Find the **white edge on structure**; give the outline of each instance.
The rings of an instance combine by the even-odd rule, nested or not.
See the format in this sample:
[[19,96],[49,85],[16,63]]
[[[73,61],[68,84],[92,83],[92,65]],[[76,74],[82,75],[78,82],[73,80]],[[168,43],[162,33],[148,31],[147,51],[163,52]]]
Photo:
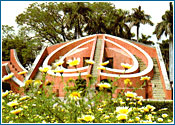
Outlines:
[[43,66],[47,66],[48,64],[49,59],[58,51],[69,45],[81,40],[82,40],[89,37],[96,36],[94,35],[90,35],[90,36],[79,38],[81,39],[71,41],[64,45],[63,45],[60,47],[56,49],[50,54],[47,56],[43,64]]
[[24,81],[28,80],[30,77],[32,73],[39,61],[44,52],[47,47],[44,46],[42,50],[41,49],[39,56],[38,54],[34,62],[35,63],[33,63],[31,68],[27,74],[27,76],[26,76]]
[[[133,60],[133,64],[132,68],[131,68],[127,70],[126,71],[125,73],[128,73],[133,72],[137,70],[139,66],[138,67],[138,63],[137,59],[133,56],[134,55],[130,53],[127,49],[120,45],[110,40],[106,39],[104,40],[108,42],[109,42],[120,48],[126,52],[132,59]],[[122,73],[124,72],[124,70],[117,69],[107,68],[106,69],[106,70],[115,72]]]
[[23,71],[27,71],[22,65],[19,60],[17,56],[17,53],[15,48],[14,50],[14,54],[15,60],[16,60],[18,65],[19,65],[22,70],[23,68]]
[[[17,79],[14,75],[11,79],[17,84],[21,87],[25,86],[25,84],[18,79]],[[8,74],[11,73],[11,72],[8,66],[8,63],[6,63],[2,65],[5,66],[6,71]]]
[[[89,40],[81,44],[76,47],[75,47],[70,51],[65,54],[60,60],[64,60],[66,57],[67,56],[77,49],[78,48],[86,44],[95,40],[96,39],[93,39]],[[46,59],[43,64],[44,67],[48,66],[48,62],[51,57],[58,51],[66,46],[62,47],[63,46],[59,47],[60,48],[56,49],[57,51],[53,51]],[[86,67],[83,67],[75,69],[65,69],[64,73],[65,72],[71,72],[80,71],[86,69],[88,69],[89,66],[84,66]],[[78,41],[80,40],[77,40],[74,42]],[[83,39],[85,38],[84,36]],[[69,46],[69,43],[68,44]]]
[[[122,39],[118,37],[116,37],[109,35],[105,35],[111,37],[112,38],[120,40],[134,47],[144,54],[148,61],[148,65],[147,68],[143,71],[138,73],[132,74],[130,74],[120,75],[121,78],[129,78],[140,77],[145,75],[150,72],[151,72],[151,71],[153,68],[153,62],[150,56],[142,49],[134,44],[129,42],[126,40]],[[120,76],[115,74],[103,73],[101,71],[100,75],[104,76],[113,77],[118,77]]]
[[171,90],[170,83],[168,78],[167,73],[164,62],[162,56],[161,51],[159,46],[160,45],[156,43],[155,45],[158,57],[160,64],[160,66],[162,73],[165,84],[166,91],[167,90]]
[[[63,60],[68,56],[74,51],[80,47],[86,44],[95,40],[96,39],[93,39],[89,40],[81,44],[76,47],[75,47],[64,55],[60,60]],[[89,67],[87,66],[85,67],[83,67],[75,69],[65,69],[65,73],[67,70],[68,72],[72,72],[81,70],[86,69]]]

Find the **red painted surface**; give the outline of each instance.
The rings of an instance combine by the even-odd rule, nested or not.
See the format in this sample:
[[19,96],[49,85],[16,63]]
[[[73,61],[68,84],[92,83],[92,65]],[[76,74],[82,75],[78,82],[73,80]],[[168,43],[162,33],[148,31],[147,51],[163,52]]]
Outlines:
[[[135,55],[141,59],[147,65],[149,64],[148,63],[147,59],[144,54],[143,54],[137,49],[129,44],[117,39],[106,36],[103,34],[97,34],[99,35],[84,38],[84,39],[79,40],[63,48],[58,51],[49,59],[48,64],[52,64],[55,60],[59,58],[59,56],[63,56],[73,48],[87,41],[88,40],[95,38],[102,39],[106,38],[122,46],[132,53],[134,55]],[[112,57],[114,61],[113,66],[113,68],[117,69],[121,69],[123,68],[119,65],[122,63],[128,63],[132,65],[134,63],[133,62],[130,56],[125,52],[118,47],[110,43],[103,40],[101,51],[100,62],[104,61],[103,55],[104,56],[108,58]],[[82,67],[83,65],[83,57],[89,57],[93,60],[94,56],[96,41],[96,39],[94,41],[80,47],[77,49],[88,48],[78,52],[66,57],[65,62],[62,66],[66,66],[66,61],[75,57],[77,58],[80,57],[81,59],[80,65],[77,67]],[[75,81],[78,77],[79,76],[73,77],[64,77],[63,80],[59,77],[54,77],[47,75],[46,80],[53,82],[53,90],[57,95],[61,97],[65,96],[65,90],[64,92],[65,83],[70,79],[75,79]],[[156,58],[158,63],[158,66],[163,87],[166,97],[166,99],[171,99],[172,93],[171,89],[170,91],[165,89],[165,84],[161,70],[160,64],[157,56],[156,49],[154,48],[137,43],[133,43],[141,48],[145,51],[152,57]],[[38,68],[43,65],[42,64],[46,57],[59,47],[66,45],[66,44],[70,42],[66,42],[64,43],[58,44],[48,47],[47,48],[41,57],[38,63],[34,69],[32,73],[30,78],[32,78],[33,79],[38,71]],[[23,81],[24,77],[21,76],[17,74],[18,72],[22,70],[18,64],[14,56],[14,50],[11,50],[11,54],[10,61],[2,62],[2,64],[7,63],[10,69],[15,75],[19,80]],[[146,86],[146,87],[141,88],[136,91],[137,94],[144,97],[148,96],[148,98],[153,98],[152,95],[152,85],[150,80]],[[128,88],[124,91],[129,91],[133,90],[134,87],[140,87],[143,83],[143,81],[140,81],[140,77],[134,77],[130,79],[133,84],[132,85],[133,88]],[[124,83],[125,78],[120,78],[118,81],[113,84],[119,87],[115,92],[113,96],[114,97],[116,97],[117,93],[122,90],[123,90],[125,86]],[[22,93],[22,89],[21,87],[18,91],[19,86],[15,83],[12,81],[7,81],[11,83],[11,87],[13,91]],[[97,85],[101,80],[110,78],[111,77],[100,76],[100,70],[98,70],[98,74]],[[82,72],[86,72],[91,73],[92,66],[89,66],[89,68],[81,71]],[[4,66],[2,66],[2,77],[7,74],[7,73]],[[153,69],[152,71],[146,74],[148,76],[153,77],[154,74]],[[69,86],[74,86],[74,83],[68,83]],[[81,77],[85,79],[89,81],[86,77],[87,76],[83,76]],[[103,72],[113,73],[114,75],[114,72],[105,71]],[[138,70],[137,69],[134,73],[138,72]],[[73,67],[66,67],[69,68],[75,68]],[[114,77],[110,79],[114,80]]]

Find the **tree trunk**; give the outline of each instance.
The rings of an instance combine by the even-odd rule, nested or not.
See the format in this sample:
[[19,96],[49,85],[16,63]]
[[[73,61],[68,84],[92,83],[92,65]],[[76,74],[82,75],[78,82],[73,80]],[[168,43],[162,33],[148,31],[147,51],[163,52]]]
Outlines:
[[171,39],[169,43],[169,76],[170,82],[173,82],[173,78],[174,80],[173,75],[173,40]]
[[137,42],[139,42],[139,31],[140,25],[138,23],[137,28]]

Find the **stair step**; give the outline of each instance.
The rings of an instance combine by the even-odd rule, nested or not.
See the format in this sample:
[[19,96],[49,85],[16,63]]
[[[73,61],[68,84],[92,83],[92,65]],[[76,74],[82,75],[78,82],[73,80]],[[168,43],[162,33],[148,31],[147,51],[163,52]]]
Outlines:
[[155,58],[152,58],[154,65],[154,75],[151,81],[151,82],[153,85],[153,98],[156,99],[164,99],[165,97],[165,95],[162,84],[160,77],[160,74],[157,61]]

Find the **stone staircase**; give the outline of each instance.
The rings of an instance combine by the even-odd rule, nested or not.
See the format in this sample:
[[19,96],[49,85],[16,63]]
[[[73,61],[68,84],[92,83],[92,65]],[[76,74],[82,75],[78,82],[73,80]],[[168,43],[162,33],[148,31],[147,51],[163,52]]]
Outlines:
[[42,74],[38,69],[38,71],[35,76],[34,79],[35,80],[42,80]]
[[160,73],[158,67],[158,66],[156,58],[152,58],[154,65],[154,75],[151,81],[151,82],[153,86],[152,85],[153,89],[153,98],[156,99],[160,99],[161,100],[165,98],[165,94],[163,90],[163,87],[161,82]]
[[146,69],[146,66],[144,62],[138,57],[134,55],[136,58],[139,64],[139,72],[140,72]]
[[[158,99],[161,100],[165,98],[165,94],[163,90],[163,87],[161,82],[160,73],[158,67],[157,61],[156,58],[152,58],[154,66],[153,68],[154,70],[154,75],[152,79],[151,78],[151,82],[153,86],[152,85],[153,91],[153,97],[154,99]],[[146,66],[142,60],[138,57],[134,55],[138,61],[139,65],[139,70],[140,72],[144,70],[145,70]]]
[[96,47],[94,55],[94,58],[95,64],[93,64],[92,72],[92,76],[97,78],[98,77],[98,73],[97,75],[98,71],[97,67],[98,67],[100,62],[99,58],[100,60],[101,47],[102,43],[102,39],[97,39]]

